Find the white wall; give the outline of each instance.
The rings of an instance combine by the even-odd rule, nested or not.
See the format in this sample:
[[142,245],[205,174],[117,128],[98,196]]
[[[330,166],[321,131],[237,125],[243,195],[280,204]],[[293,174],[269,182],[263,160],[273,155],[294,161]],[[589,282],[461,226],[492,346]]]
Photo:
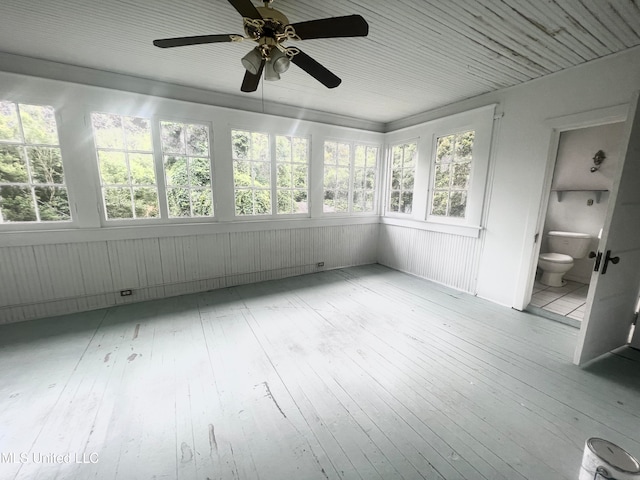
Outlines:
[[640,48],[636,48],[511,88],[484,95],[392,124],[392,130],[467,110],[491,103],[499,103],[497,110],[503,112],[504,116],[495,127],[486,204],[487,209],[481,235],[483,245],[480,255],[476,291],[479,296],[507,306],[522,308],[528,303],[525,292],[527,285],[535,270],[535,250],[534,237],[538,230],[539,212],[546,199],[545,181],[550,158],[549,151],[553,136],[552,119],[606,107],[628,103],[634,91],[640,88]]

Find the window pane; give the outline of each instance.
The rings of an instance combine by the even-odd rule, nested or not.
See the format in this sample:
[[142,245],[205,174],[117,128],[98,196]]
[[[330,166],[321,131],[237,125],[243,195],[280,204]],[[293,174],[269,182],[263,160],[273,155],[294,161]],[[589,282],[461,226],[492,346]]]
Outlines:
[[129,153],[129,161],[131,173],[131,180],[133,184],[144,185],[156,185],[153,155],[149,154],[133,153]]
[[34,207],[31,189],[27,187],[9,186],[2,186],[0,189],[0,207],[2,210],[2,215],[5,222],[13,222],[38,221]]
[[338,143],[338,165],[348,166],[350,164],[351,150],[351,145],[343,143]]
[[301,163],[308,164],[308,140],[305,138],[293,137],[293,156],[292,161],[296,163]]
[[353,188],[356,189],[360,189],[364,188],[365,180],[365,172],[363,168],[355,168],[353,174]]
[[365,192],[365,211],[369,212],[374,211],[374,193],[372,192]]
[[452,187],[457,188],[467,189],[470,176],[470,165],[469,161],[464,163],[456,164],[453,165],[453,170]]
[[364,199],[363,192],[361,191],[354,191],[353,193],[352,210],[355,212],[362,212],[364,209],[363,201]]
[[235,186],[248,186],[252,185],[251,177],[249,167],[250,169],[250,163],[246,161],[238,160],[234,160],[234,180]]
[[369,190],[371,190],[375,189],[375,170],[371,168],[370,168],[366,170],[365,179],[365,188]]
[[181,155],[180,154],[184,155],[186,152],[184,135],[185,133],[183,124],[168,122],[161,122],[161,135],[162,149],[165,154],[170,153]]
[[454,217],[464,217],[466,208],[467,194],[465,191],[455,191],[451,193],[450,200],[450,207],[449,216]]
[[325,142],[324,149],[324,163],[328,164],[337,165],[337,144],[334,142]]
[[187,217],[191,215],[190,196],[190,190],[185,188],[167,188],[167,197],[170,217]]
[[135,212],[136,218],[151,218],[159,216],[158,203],[157,188],[141,187],[133,189],[134,194]]
[[414,193],[405,191],[406,192],[402,192],[401,199],[400,211],[404,213],[411,213],[412,209],[412,206],[413,194]]
[[412,191],[414,186],[414,171],[411,169],[404,169],[403,171],[403,175],[402,190],[405,191]]
[[377,153],[378,149],[373,147],[368,147],[367,150],[366,157],[367,155],[366,162],[367,167],[375,167],[377,163]]
[[456,161],[459,161],[468,159],[470,160],[472,156],[473,144],[475,136],[475,131],[470,131],[460,134],[456,135],[455,142],[455,153]]
[[253,215],[253,197],[252,190],[248,189],[235,189],[235,209],[236,215]]
[[337,185],[337,168],[333,167],[329,167],[325,166],[324,175],[324,185],[325,189],[335,189]]
[[209,158],[190,158],[190,182],[191,186],[211,186],[211,171],[210,162]]
[[366,147],[362,145],[356,145],[355,150],[354,159],[354,163],[355,167],[364,167],[366,164]]
[[205,125],[187,125],[187,132],[186,140],[187,146],[187,154],[197,156],[209,156],[209,128]]
[[333,212],[334,210],[334,203],[335,191],[333,190],[325,190],[324,192],[323,205],[323,212],[328,213]]
[[262,215],[271,213],[271,192],[267,190],[255,190],[255,214]]
[[30,163],[32,178],[34,183],[63,184],[64,180],[62,160],[59,148],[37,147],[28,147],[27,154]]
[[234,159],[247,159],[249,155],[249,146],[250,148],[249,134],[248,132],[240,131],[232,131],[232,155]]
[[404,168],[410,168],[414,169],[415,167],[417,151],[417,146],[416,142],[411,144],[405,145],[404,150]]
[[124,219],[133,218],[132,204],[131,197],[131,193],[129,188],[103,188],[107,217],[108,219]]
[[28,183],[29,179],[24,156],[24,151],[22,147],[8,146],[0,146],[0,183]]
[[307,190],[294,190],[294,213],[308,213],[308,207]]
[[278,162],[291,162],[291,142],[289,138],[284,136],[276,136],[276,158]]
[[252,145],[251,154],[251,160],[261,161],[264,162],[270,160],[269,143],[269,136],[265,134],[257,133],[251,133],[251,141]]
[[347,168],[339,167],[337,170],[337,188],[342,190],[349,191],[350,184],[349,186],[350,171],[348,167]]
[[189,181],[189,175],[187,163],[187,159],[184,157],[176,157],[170,156],[165,158],[165,168],[166,184],[172,186],[181,186],[188,185]]
[[4,102],[0,101],[0,140],[10,141],[14,141],[18,142],[22,141],[22,137],[20,133],[16,104],[9,102]]
[[191,191],[192,211],[192,216],[212,216],[213,214],[212,189],[198,189]]
[[123,152],[103,151],[99,151],[98,153],[101,175],[103,184],[126,184],[129,182],[129,178],[125,155]]
[[288,214],[293,213],[293,196],[292,191],[288,190],[279,190],[277,194],[277,212],[280,214]]
[[447,215],[448,201],[448,192],[437,191],[433,194],[431,214],[434,215],[443,216]]
[[150,122],[146,119],[135,117],[123,117],[123,123],[126,141],[126,146],[128,150],[148,151],[152,151],[152,140]]
[[35,193],[41,221],[56,221],[71,220],[70,211],[66,188],[52,187],[35,187]]
[[399,212],[400,210],[400,192],[398,191],[392,191],[390,195],[390,211],[395,212]]
[[348,206],[349,194],[348,190],[339,190],[336,191],[334,207],[336,212],[348,212]]
[[292,187],[292,170],[291,165],[284,164],[280,164],[277,168],[277,187]]
[[439,189],[445,188],[449,188],[450,184],[450,165],[445,165],[439,164],[441,165],[436,165],[435,170],[435,187]]
[[54,111],[53,107],[30,105],[20,105],[20,114],[26,143],[35,144],[58,145],[58,137]]
[[438,163],[448,163],[452,161],[453,155],[453,148],[454,138],[453,134],[448,136],[438,138],[437,144],[436,161]]
[[293,185],[297,188],[307,188],[308,169],[307,165],[295,165],[293,173]]
[[267,187],[271,184],[270,171],[270,163],[262,162],[252,162],[252,169],[253,185],[257,187]]
[[122,120],[120,116],[100,113],[92,113],[91,116],[95,143],[98,148],[109,148],[120,149],[124,148],[124,134],[122,128]]

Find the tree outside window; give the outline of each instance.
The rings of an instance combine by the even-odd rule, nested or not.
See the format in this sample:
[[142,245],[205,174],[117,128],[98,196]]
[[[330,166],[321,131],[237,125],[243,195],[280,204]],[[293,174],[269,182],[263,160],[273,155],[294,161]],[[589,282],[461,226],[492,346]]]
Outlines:
[[431,202],[431,215],[445,217],[464,218],[466,213],[468,191],[470,182],[473,147],[475,131],[466,132],[438,137],[437,142],[436,154],[434,162],[433,188]]
[[392,151],[391,179],[390,184],[389,212],[394,212],[408,214],[412,213],[413,201],[413,195],[417,154],[417,142],[394,145]]
[[62,158],[59,143],[54,109],[48,106],[19,104],[7,101],[0,101],[0,223],[66,221],[71,220],[68,196],[65,184]]
[[91,118],[100,171],[103,197],[107,219],[134,219],[159,217],[157,184],[155,174],[151,125],[149,119],[102,113],[92,113]]

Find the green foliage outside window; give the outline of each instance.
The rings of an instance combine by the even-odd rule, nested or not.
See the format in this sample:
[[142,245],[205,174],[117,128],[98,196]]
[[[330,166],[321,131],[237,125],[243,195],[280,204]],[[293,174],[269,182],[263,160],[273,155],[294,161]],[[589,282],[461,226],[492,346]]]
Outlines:
[[235,197],[235,212],[237,216],[250,215],[267,215],[272,213],[271,184],[271,160],[269,140],[269,135],[261,133],[236,130],[232,130],[232,145]]
[[71,219],[67,190],[65,186],[62,159],[58,139],[54,108],[46,106],[17,104],[3,100],[0,104],[0,223],[13,222],[63,221]]

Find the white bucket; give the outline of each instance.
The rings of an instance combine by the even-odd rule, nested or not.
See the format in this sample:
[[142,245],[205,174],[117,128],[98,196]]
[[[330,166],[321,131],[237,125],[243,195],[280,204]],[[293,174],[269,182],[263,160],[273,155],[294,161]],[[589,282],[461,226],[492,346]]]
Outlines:
[[591,438],[586,441],[580,472],[579,480],[604,480],[608,479],[623,480],[640,480],[640,463],[634,457],[624,450],[611,442],[598,438]]

